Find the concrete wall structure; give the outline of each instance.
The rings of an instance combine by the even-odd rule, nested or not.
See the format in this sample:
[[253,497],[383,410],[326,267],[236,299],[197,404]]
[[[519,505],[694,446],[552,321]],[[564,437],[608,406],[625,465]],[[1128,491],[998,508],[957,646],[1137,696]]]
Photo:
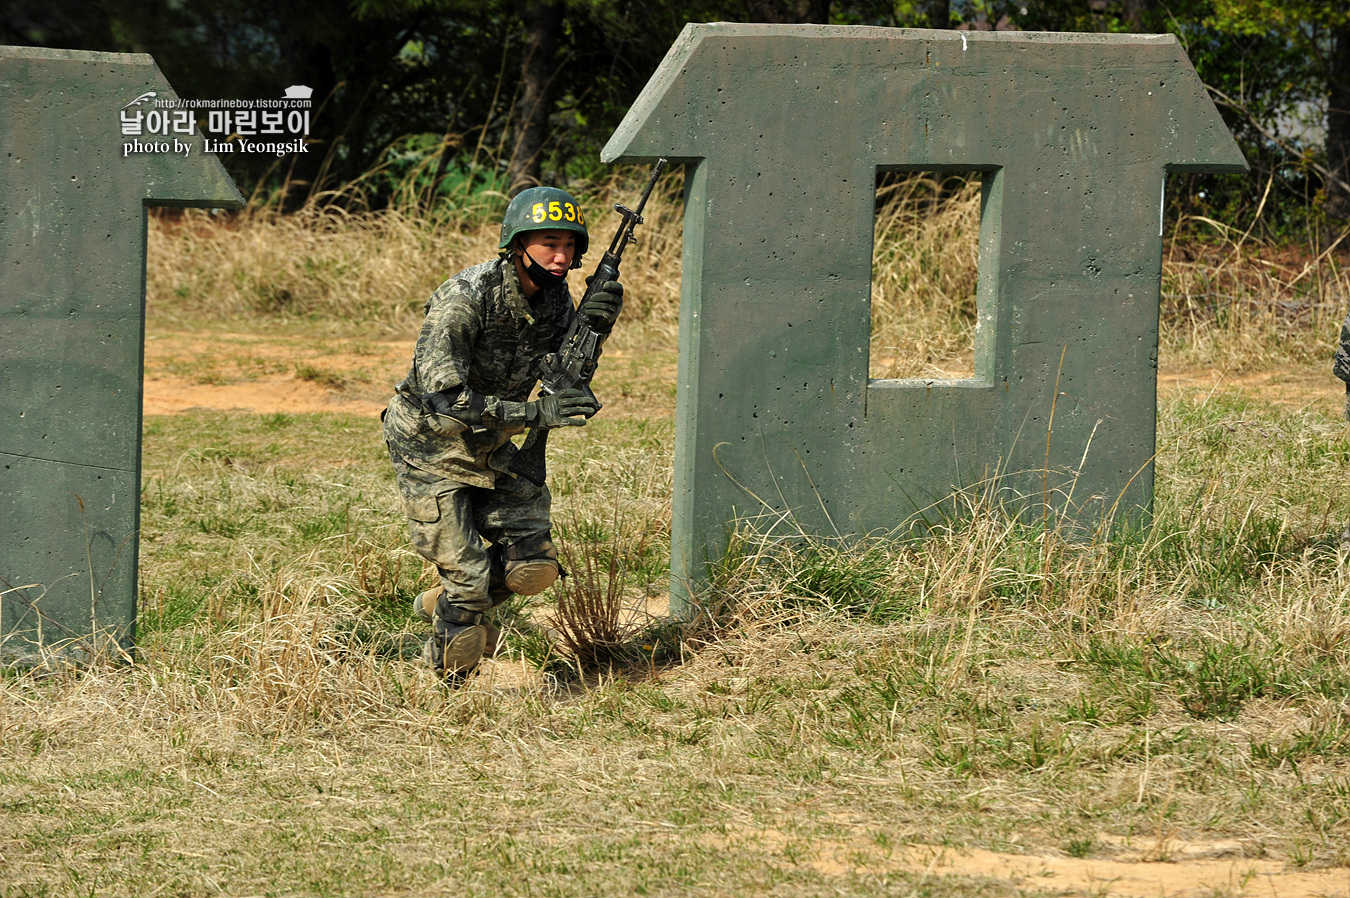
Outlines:
[[[961,510],[953,494],[975,487],[1022,512],[1096,527],[1105,520],[1146,519],[1151,506],[1155,441],[1157,332],[1165,177],[1169,171],[1243,172],[1247,166],[1178,42],[1171,36],[985,33],[845,27],[717,24],[687,26],[602,153],[605,160],[646,161],[662,156],[687,164],[672,561],[675,599],[721,550],[729,522],[744,516],[819,535],[855,535],[893,529]],[[983,181],[974,377],[944,381],[867,379],[875,187],[878,171],[982,171]]]
[[154,139],[188,145],[186,152],[124,152],[120,110],[147,91],[172,99],[173,92],[150,56],[0,47],[0,290],[0,660],[32,660],[52,652],[80,658],[95,652],[131,649],[135,624],[147,205],[240,207],[243,199],[197,132]]

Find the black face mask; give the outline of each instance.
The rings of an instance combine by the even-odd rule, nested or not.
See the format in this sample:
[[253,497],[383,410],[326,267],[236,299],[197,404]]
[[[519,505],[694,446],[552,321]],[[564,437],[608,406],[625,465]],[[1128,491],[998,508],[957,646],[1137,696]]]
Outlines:
[[530,279],[534,284],[542,289],[547,289],[560,285],[565,281],[566,273],[554,274],[538,264],[528,252],[522,246],[522,253],[529,262],[526,271]]

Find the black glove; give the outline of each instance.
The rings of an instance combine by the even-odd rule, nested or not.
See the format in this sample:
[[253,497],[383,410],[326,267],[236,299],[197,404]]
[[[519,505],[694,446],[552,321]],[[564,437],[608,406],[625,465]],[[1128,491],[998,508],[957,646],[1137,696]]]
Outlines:
[[[608,281],[603,284],[602,288],[587,298],[580,308],[580,312],[592,330],[599,334],[609,335],[622,309],[623,286],[617,281]],[[594,276],[587,279],[588,286]]]
[[454,436],[466,430],[469,424],[462,420],[466,413],[465,409],[456,407],[456,399],[462,394],[460,389],[422,395],[423,406],[428,414],[427,425],[434,431],[443,436]]
[[574,389],[565,389],[552,396],[542,396],[531,405],[535,406],[534,423],[538,426],[546,428],[554,428],[562,426],[583,426],[587,419],[598,411],[598,403],[580,390]]
[[438,393],[423,394],[423,404],[430,413],[436,415],[451,416],[454,409],[454,401],[444,392],[436,392]]

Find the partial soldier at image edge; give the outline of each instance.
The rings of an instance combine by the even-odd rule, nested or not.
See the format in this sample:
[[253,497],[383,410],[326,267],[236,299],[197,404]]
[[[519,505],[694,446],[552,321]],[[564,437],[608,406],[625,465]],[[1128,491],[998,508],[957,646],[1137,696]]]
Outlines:
[[1350,315],[1347,316],[1341,327],[1340,338],[1333,365],[1333,374],[1346,384],[1345,417],[1350,422]]
[[[1344,409],[1344,417],[1350,422],[1350,314],[1348,314],[1342,325],[1339,342],[1335,355],[1333,365],[1333,375],[1346,383],[1346,393]],[[1350,526],[1340,534],[1339,543],[1343,551],[1350,551]]]

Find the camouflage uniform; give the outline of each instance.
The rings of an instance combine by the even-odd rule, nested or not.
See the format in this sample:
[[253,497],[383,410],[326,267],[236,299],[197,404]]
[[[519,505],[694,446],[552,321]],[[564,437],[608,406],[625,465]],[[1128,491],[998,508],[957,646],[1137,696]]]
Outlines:
[[[547,353],[557,350],[575,312],[566,284],[538,291],[531,302],[526,300],[513,262],[506,256],[461,271],[441,285],[429,299],[411,367],[383,414],[383,431],[395,469],[414,547],[438,568],[443,589],[435,616],[453,619],[453,609],[480,613],[510,596],[503,579],[504,564],[513,559],[552,556],[549,490],[505,472],[516,450],[509,437],[525,431],[525,405],[538,378],[538,364]],[[455,397],[451,416],[432,414],[421,397],[442,391]]]
[[[1344,417],[1350,422],[1350,315],[1348,315],[1342,325],[1338,347],[1334,357],[1333,374],[1346,383],[1346,395],[1344,409]],[[1342,553],[1350,553],[1350,526],[1339,535],[1339,544]]]
[[1342,324],[1339,344],[1335,356],[1333,367],[1333,374],[1338,378],[1347,383],[1347,395],[1345,409],[1345,417],[1350,421],[1350,315]]

